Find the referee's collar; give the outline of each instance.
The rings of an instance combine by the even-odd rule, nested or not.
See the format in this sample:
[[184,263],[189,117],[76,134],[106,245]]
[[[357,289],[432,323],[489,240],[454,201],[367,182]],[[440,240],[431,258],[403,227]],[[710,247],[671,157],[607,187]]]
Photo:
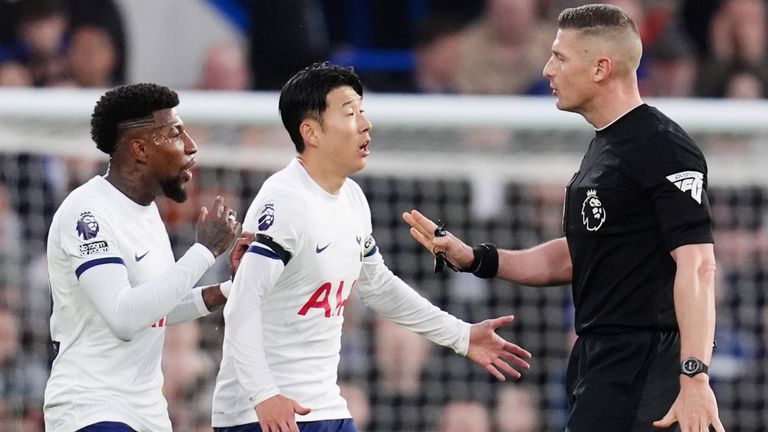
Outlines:
[[601,128],[595,128],[595,132],[600,132],[605,130],[620,120],[628,114],[633,111],[637,108],[646,104],[642,102],[641,103],[631,108],[616,118],[616,119],[609,123],[605,126]]

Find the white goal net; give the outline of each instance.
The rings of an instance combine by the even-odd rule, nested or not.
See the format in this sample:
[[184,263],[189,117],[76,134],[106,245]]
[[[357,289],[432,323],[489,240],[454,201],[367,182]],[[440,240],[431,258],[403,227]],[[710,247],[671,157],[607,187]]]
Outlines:
[[[366,111],[374,126],[369,166],[355,177],[370,200],[375,235],[388,266],[438,306],[469,322],[512,313],[517,319],[500,334],[533,352],[532,368],[520,382],[499,383],[468,361],[377,319],[359,302],[348,302],[339,375],[360,431],[379,432],[438,430],[441,413],[461,413],[500,431],[562,430],[567,408],[564,396],[564,372],[572,338],[572,310],[569,287],[538,289],[450,273],[433,274],[431,257],[411,239],[400,213],[414,208],[448,222],[448,229],[471,243],[491,241],[505,248],[524,248],[561,235],[563,185],[576,169],[593,132],[580,116],[557,111],[551,98],[366,95]],[[0,430],[24,430],[38,419],[49,364],[48,339],[49,296],[45,271],[45,240],[52,213],[71,189],[105,170],[106,156],[97,151],[89,136],[89,115],[101,92],[64,90],[0,90],[0,336],[16,341],[5,354],[0,348]],[[723,420],[729,431],[756,431],[768,429],[768,352],[768,289],[768,238],[766,234],[768,193],[768,103],[704,100],[650,100],[689,131],[708,157],[711,204],[716,225],[718,269],[718,345],[711,373]],[[194,240],[194,218],[200,205],[210,205],[214,194],[223,194],[242,216],[263,181],[293,156],[293,147],[279,120],[276,94],[239,94],[182,92],[178,111],[200,148],[190,201],[182,205],[159,202],[176,252],[183,252]],[[176,430],[204,430],[209,423],[211,394],[221,350],[223,320],[220,313],[169,331],[166,349],[166,392]],[[209,281],[220,280],[227,271],[223,262],[204,277]]]

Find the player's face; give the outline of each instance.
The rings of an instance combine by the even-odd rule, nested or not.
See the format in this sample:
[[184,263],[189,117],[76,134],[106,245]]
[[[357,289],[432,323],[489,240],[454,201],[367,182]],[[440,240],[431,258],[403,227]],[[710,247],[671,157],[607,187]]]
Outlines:
[[594,82],[591,73],[592,69],[588,60],[590,56],[586,51],[586,42],[576,29],[559,29],[552,47],[552,54],[543,70],[543,75],[549,80],[552,93],[556,98],[556,107],[561,110],[581,113],[585,110],[592,99]]
[[342,86],[331,91],[326,97],[327,106],[322,116],[322,122],[319,132],[320,149],[337,173],[346,177],[364,168],[369,153],[371,123],[364,114],[361,96],[348,86]]
[[187,197],[185,186],[192,178],[191,168],[195,162],[194,154],[198,151],[196,144],[184,129],[184,125],[174,109],[165,109],[154,113],[155,126],[148,131],[145,137],[148,141],[149,164],[154,178],[162,193],[176,202],[184,202]]

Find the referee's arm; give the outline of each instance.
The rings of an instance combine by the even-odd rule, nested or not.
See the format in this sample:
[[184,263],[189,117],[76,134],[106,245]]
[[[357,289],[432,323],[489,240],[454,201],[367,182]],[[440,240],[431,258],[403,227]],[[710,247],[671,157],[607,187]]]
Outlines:
[[[674,300],[681,341],[681,361],[693,356],[708,365],[711,364],[715,325],[715,262],[713,244],[709,243],[683,245],[670,252],[677,265],[674,286]],[[715,396],[709,384],[709,376],[703,372],[691,377],[680,374],[680,392],[672,407],[661,420],[654,422],[655,427],[664,428],[678,422],[682,431],[713,425],[718,432],[724,432],[724,427],[720,421]]]
[[507,281],[528,286],[540,287],[565,285],[572,282],[572,263],[567,242],[563,237],[542,244],[528,249],[516,251],[499,249],[499,264],[497,277]]
[[711,361],[715,327],[715,258],[712,243],[683,245],[675,249],[670,253],[677,263],[677,268],[674,284],[674,299],[677,319],[681,337],[681,360],[690,357],[696,357],[708,365]]

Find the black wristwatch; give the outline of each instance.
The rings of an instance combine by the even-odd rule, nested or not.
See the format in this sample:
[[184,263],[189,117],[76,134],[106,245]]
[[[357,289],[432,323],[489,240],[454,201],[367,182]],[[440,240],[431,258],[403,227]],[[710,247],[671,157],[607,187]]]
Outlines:
[[708,366],[698,359],[694,357],[690,357],[681,362],[680,373],[685,375],[689,377],[693,377],[700,373],[708,374]]

